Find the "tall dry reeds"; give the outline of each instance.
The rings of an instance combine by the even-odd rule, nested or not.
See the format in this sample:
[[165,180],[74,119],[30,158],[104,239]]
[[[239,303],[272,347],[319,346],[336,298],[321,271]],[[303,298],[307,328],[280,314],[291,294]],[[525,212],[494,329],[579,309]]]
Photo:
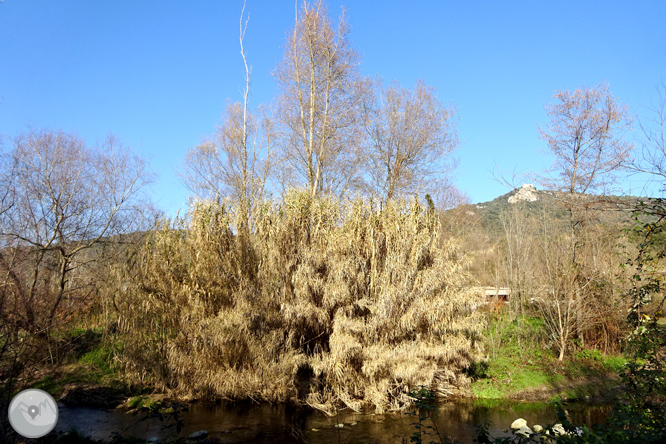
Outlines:
[[343,203],[329,199],[312,199],[308,193],[291,192],[281,202],[259,205],[251,233],[237,233],[235,209],[205,202],[195,204],[185,218],[155,231],[126,273],[125,280],[116,297],[123,350],[119,357],[129,372],[177,394],[196,397],[249,398],[276,401],[298,399],[329,413],[341,405],[358,410],[366,403],[381,411],[409,405],[408,389],[424,384],[444,394],[466,387],[465,369],[480,355],[478,336],[484,320],[470,308],[477,302],[466,273],[467,262],[453,240],[440,241],[437,218],[416,202],[389,202],[380,210],[371,202],[358,201]]

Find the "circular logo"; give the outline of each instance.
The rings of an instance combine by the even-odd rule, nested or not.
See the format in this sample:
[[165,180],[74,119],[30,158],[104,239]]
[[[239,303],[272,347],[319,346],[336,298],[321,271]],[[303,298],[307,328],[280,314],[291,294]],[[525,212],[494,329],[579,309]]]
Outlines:
[[8,415],[10,424],[17,433],[27,438],[38,438],[47,434],[55,427],[58,417],[58,410],[56,402],[47,392],[37,389],[27,389],[17,394],[10,403]]

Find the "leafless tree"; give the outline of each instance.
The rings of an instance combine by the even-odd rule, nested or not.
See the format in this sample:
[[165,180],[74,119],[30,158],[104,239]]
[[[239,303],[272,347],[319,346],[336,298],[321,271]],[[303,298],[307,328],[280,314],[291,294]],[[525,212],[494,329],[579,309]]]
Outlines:
[[208,200],[219,201],[224,198],[228,198],[242,209],[241,213],[248,222],[255,206],[263,197],[270,166],[270,151],[273,141],[273,130],[269,116],[260,121],[240,103],[228,103],[222,122],[218,127],[216,133],[202,143],[191,149],[187,154],[182,175],[184,182],[197,197]]
[[312,5],[304,2],[293,30],[287,37],[283,59],[274,73],[281,91],[277,104],[277,118],[281,131],[279,146],[285,163],[284,170],[293,174],[284,177],[286,186],[305,185],[313,196],[323,193],[343,194],[358,180],[357,171],[359,156],[357,151],[360,134],[359,116],[363,91],[367,84],[361,80],[358,72],[359,58],[348,42],[348,28],[343,11],[336,29],[329,18],[325,6],[320,1]]
[[418,81],[413,90],[402,88],[395,80],[387,88],[379,79],[375,82],[376,96],[369,104],[364,115],[364,126],[371,142],[364,158],[367,162],[364,170],[367,174],[371,191],[385,200],[398,196],[409,195],[420,191],[435,194],[450,187],[449,174],[456,165],[450,154],[458,147],[456,123],[456,110],[452,107],[445,107],[437,97],[436,91],[422,80]]
[[[20,325],[32,333],[47,334],[63,303],[88,292],[81,281],[80,271],[100,257],[86,253],[112,236],[125,232],[145,228],[137,224],[151,208],[145,205],[142,192],[150,177],[143,159],[133,155],[114,136],[109,136],[104,143],[95,148],[89,148],[78,136],[45,130],[29,132],[14,138],[12,149],[2,157],[0,165],[0,182],[6,192],[3,201],[7,203],[0,215],[0,268],[3,280],[3,297],[22,311]],[[70,310],[76,309],[75,305],[67,305]]]
[[[630,130],[632,122],[626,105],[622,105],[612,94],[608,83],[603,83],[593,88],[585,88],[572,91],[559,91],[554,95],[555,103],[546,106],[550,120],[547,130],[540,128],[540,137],[547,142],[549,150],[555,158],[550,177],[542,178],[542,182],[550,188],[563,192],[558,195],[569,215],[569,233],[557,232],[557,242],[541,252],[545,260],[541,281],[547,283],[545,294],[546,301],[542,305],[544,319],[550,324],[550,331],[555,333],[561,361],[571,339],[577,337],[584,346],[584,333],[591,321],[593,312],[601,307],[598,302],[606,295],[596,294],[605,284],[606,280],[593,258],[596,250],[595,241],[590,231],[598,220],[604,199],[595,196],[607,194],[629,161],[633,145],[625,139],[626,132]],[[548,231],[544,230],[543,240],[548,235]],[[553,247],[560,254],[554,255]],[[608,305],[614,303],[607,298]]]
[[538,280],[542,284],[536,292],[536,300],[547,331],[558,352],[558,360],[563,360],[571,342],[579,332],[583,324],[589,317],[589,304],[584,304],[580,296],[584,289],[579,285],[576,273],[570,266],[570,257],[566,248],[567,243],[562,241],[560,233],[554,232],[544,216],[541,226],[541,235],[538,240],[538,247],[541,256],[539,266],[540,275]]
[[229,197],[239,208],[240,221],[238,226],[242,230],[249,230],[251,222],[251,215],[257,203],[263,198],[267,179],[271,166],[271,149],[273,142],[273,126],[271,120],[263,110],[255,114],[249,109],[250,81],[250,71],[244,49],[244,39],[249,17],[245,20],[245,3],[241,12],[239,38],[241,54],[245,70],[245,86],[242,93],[244,101],[228,104],[221,124],[214,135],[189,151],[186,158],[184,171],[182,176],[186,185],[199,197],[218,201],[224,197]]
[[531,218],[535,230],[530,240],[534,249],[531,262],[532,282],[530,286],[531,298],[545,323],[546,330],[559,353],[558,357],[561,361],[573,346],[572,341],[577,338],[579,346],[599,348],[609,352],[618,351],[624,337],[623,326],[626,315],[626,305],[623,301],[624,292],[622,282],[626,282],[628,276],[620,265],[624,263],[617,248],[621,238],[621,228],[614,223],[609,224],[598,220],[586,227],[584,248],[580,250],[580,266],[572,266],[572,245],[569,239],[570,234],[567,220],[558,218],[544,205],[538,214]]
[[665,131],[666,125],[666,84],[662,83],[657,89],[657,95],[648,111],[649,116],[639,119],[639,124],[642,136],[640,140],[641,150],[631,162],[630,171],[649,174],[654,179],[660,182],[661,191],[666,190],[666,135]]
[[525,202],[514,203],[499,215],[500,221],[504,236],[502,244],[504,252],[503,258],[505,263],[506,282],[510,287],[512,292],[510,302],[514,311],[522,315],[535,286],[534,271],[536,261],[535,248],[535,232],[538,228],[535,223],[535,218],[530,215]]
[[573,91],[557,91],[553,97],[557,102],[546,106],[550,121],[547,130],[539,129],[541,137],[547,142],[549,150],[555,158],[552,172],[556,175],[543,181],[552,188],[561,190],[573,194],[582,194],[590,192],[604,192],[612,185],[617,173],[627,162],[633,148],[632,144],[624,140],[623,136],[631,127],[632,122],[626,105],[623,105],[612,95],[608,83],[603,83],[593,88],[586,88]]
[[553,97],[557,102],[546,106],[550,120],[547,130],[539,129],[541,138],[545,140],[551,153],[555,158],[550,177],[542,178],[541,182],[550,188],[563,191],[563,200],[570,214],[572,251],[572,264],[578,266],[578,253],[581,238],[580,231],[590,216],[590,208],[597,203],[583,197],[585,193],[605,194],[615,182],[618,174],[628,163],[633,147],[624,137],[626,132],[631,129],[632,122],[626,105],[622,105],[612,94],[608,83],[603,83],[593,88],[586,88],[573,91],[558,91]]

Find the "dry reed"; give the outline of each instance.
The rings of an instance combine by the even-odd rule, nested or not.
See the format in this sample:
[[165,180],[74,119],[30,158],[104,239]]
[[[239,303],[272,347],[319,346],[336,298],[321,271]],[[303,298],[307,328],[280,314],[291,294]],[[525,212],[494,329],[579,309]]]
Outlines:
[[253,217],[251,233],[236,232],[237,221],[234,207],[201,202],[194,205],[186,217],[155,231],[127,271],[124,284],[116,295],[122,348],[120,358],[128,372],[182,396],[279,401],[297,399],[329,413],[343,405],[359,411],[364,405],[374,405],[379,412],[402,408],[410,403],[408,389],[424,384],[445,395],[467,386],[465,371],[478,356],[483,318],[470,308],[478,302],[466,272],[467,260],[453,240],[440,241],[438,219],[416,202],[389,202],[380,210],[373,203],[359,200],[343,203],[330,199],[311,199],[307,193],[293,191],[278,203],[264,202]]

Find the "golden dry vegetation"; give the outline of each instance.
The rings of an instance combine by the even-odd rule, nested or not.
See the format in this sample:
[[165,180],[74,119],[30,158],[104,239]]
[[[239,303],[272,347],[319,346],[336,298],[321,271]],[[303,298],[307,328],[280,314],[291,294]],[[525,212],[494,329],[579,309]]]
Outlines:
[[123,350],[117,355],[128,372],[163,389],[182,396],[283,401],[295,398],[328,413],[343,405],[359,411],[365,404],[375,406],[378,412],[400,408],[409,403],[408,391],[421,384],[445,394],[469,386],[464,371],[481,356],[480,335],[485,322],[481,313],[470,308],[478,302],[466,270],[468,262],[453,239],[442,240],[437,216],[415,202],[389,202],[380,209],[370,201],[341,201],[324,198],[313,199],[308,192],[291,192],[280,202],[267,202],[258,207],[249,232],[236,232],[237,213],[233,207],[203,202],[196,203],[185,217],[156,230],[124,270],[114,294]]

